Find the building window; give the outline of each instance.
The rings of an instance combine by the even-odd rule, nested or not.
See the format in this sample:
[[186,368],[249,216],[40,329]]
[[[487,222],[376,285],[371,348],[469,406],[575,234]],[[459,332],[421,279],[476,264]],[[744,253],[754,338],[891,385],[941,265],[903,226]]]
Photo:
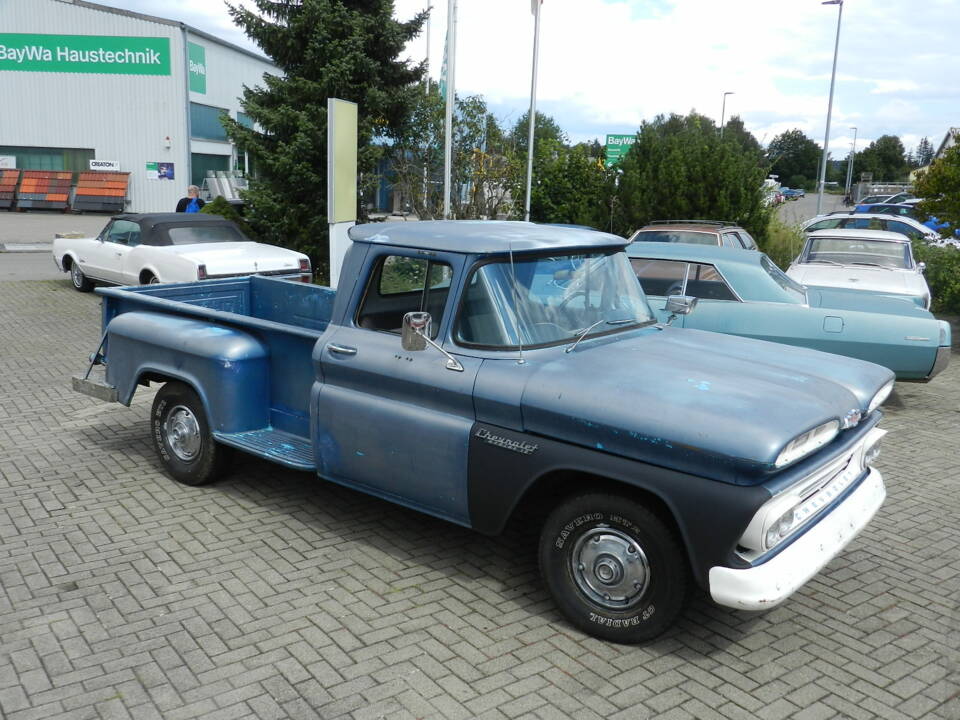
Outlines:
[[30,170],[73,171],[85,171],[89,169],[88,162],[95,157],[94,149],[54,148],[0,146],[0,156],[16,156],[16,168]]
[[208,173],[212,174],[218,171],[225,171],[229,170],[230,160],[230,156],[226,155],[220,155],[193,153],[191,155],[191,183],[202,187],[204,179],[208,176]]
[[190,121],[192,138],[227,142],[228,139],[224,128],[220,121],[220,115],[227,113],[226,109],[190,102]]
[[238,111],[236,119],[239,124],[244,127],[249,129],[253,129],[254,123],[250,116],[243,112]]

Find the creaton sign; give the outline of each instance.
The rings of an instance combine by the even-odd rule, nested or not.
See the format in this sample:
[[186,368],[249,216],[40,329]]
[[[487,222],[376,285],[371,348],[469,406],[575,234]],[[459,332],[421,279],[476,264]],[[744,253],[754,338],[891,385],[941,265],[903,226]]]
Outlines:
[[171,72],[170,42],[168,38],[144,37],[0,33],[0,71],[54,72],[169,76]]

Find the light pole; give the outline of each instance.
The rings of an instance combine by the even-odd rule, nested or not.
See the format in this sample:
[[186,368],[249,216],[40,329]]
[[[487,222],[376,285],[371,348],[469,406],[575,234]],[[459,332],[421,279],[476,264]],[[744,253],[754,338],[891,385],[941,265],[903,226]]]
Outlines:
[[848,164],[845,188],[845,196],[849,196],[851,191],[852,183],[852,176],[853,162],[855,155],[857,132],[857,127],[850,127],[854,132],[854,136],[852,145],[852,149],[848,160]]
[[534,35],[532,69],[530,105],[528,117],[528,150],[524,220],[529,222],[530,216],[531,193],[536,114],[536,95],[538,60],[540,20],[540,8],[542,0],[532,0],[532,11],[534,15]]
[[729,95],[736,94],[732,91],[728,91],[723,93],[723,98],[721,118],[720,129],[720,137],[723,137],[725,114],[725,105],[727,96]]
[[817,216],[821,213],[825,181],[826,166],[827,160],[834,88],[842,14],[843,0],[826,0],[820,4],[827,5],[838,5],[838,16],[835,46],[828,104],[828,109],[824,142],[818,185]]

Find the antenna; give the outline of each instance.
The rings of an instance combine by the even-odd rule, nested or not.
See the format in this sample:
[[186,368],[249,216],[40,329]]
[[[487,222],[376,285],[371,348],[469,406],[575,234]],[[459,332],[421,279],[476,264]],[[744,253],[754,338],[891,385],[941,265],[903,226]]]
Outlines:
[[508,245],[511,273],[511,282],[515,305],[515,314],[517,322],[518,344],[519,351],[518,364],[522,365],[526,363],[523,357],[521,321],[519,298],[514,264],[514,260],[512,246],[512,238],[508,236]]

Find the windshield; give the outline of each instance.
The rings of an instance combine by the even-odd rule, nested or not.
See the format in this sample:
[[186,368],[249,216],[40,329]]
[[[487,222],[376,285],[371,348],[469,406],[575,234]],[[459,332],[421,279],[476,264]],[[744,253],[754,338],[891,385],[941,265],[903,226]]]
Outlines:
[[197,225],[191,226],[168,228],[167,233],[173,245],[185,245],[203,243],[238,242],[249,241],[237,228],[231,225]]
[[800,303],[807,304],[807,299],[805,287],[788,276],[765,255],[761,256],[761,265],[771,278],[793,299]]
[[534,347],[574,341],[581,335],[587,337],[656,322],[624,252],[514,258],[513,271],[509,259],[482,264],[473,271],[467,283],[455,332],[457,341],[464,344],[498,348]]
[[864,238],[811,238],[808,246],[806,262],[846,265],[861,265],[903,269],[912,267],[909,244]]
[[676,243],[698,244],[703,245],[719,245],[717,234],[713,233],[679,230],[659,230],[657,231],[644,231],[636,234],[633,241]]

